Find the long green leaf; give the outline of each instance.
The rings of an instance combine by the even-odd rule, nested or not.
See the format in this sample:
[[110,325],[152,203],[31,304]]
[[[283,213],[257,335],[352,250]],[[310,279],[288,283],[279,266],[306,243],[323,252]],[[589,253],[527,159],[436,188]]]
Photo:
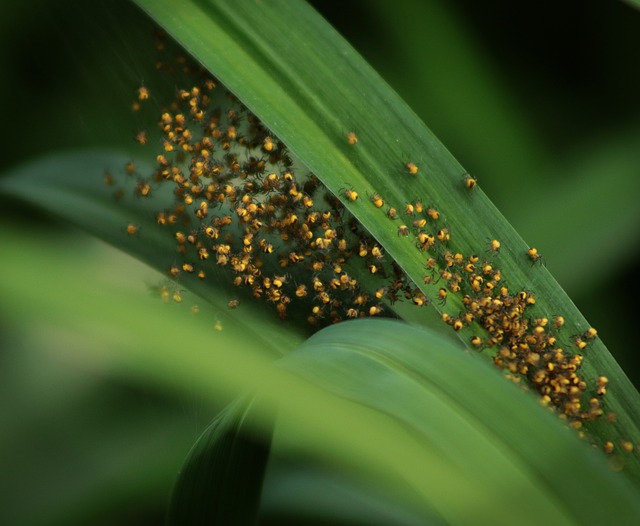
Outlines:
[[[541,238],[543,255],[554,254],[559,257],[546,258],[546,263],[567,290],[585,293],[584,284],[588,283],[591,291],[603,287],[617,266],[622,267],[637,252],[640,229],[640,210],[637,204],[637,197],[640,193],[640,180],[637,176],[637,168],[640,163],[640,151],[637,146],[640,141],[640,133],[634,133],[629,137],[621,135],[594,146],[586,155],[583,151],[573,159],[554,168],[548,176],[555,181],[552,194],[545,185],[533,184],[524,193],[531,199],[530,206],[524,207],[518,202],[508,203],[504,213],[513,220],[514,225],[521,225],[520,232],[525,236]],[[603,258],[592,257],[593,247],[598,247],[599,254],[606,254],[606,264],[609,272],[603,272]],[[538,208],[539,203],[540,213],[531,213]],[[602,177],[603,172],[608,174],[606,178]],[[611,232],[618,233],[614,238]],[[621,244],[620,239],[628,240]]]
[[622,0],[626,3],[635,8],[640,9],[640,1],[638,0]]
[[299,457],[278,455],[277,446],[272,452],[265,480],[261,506],[261,519],[265,524],[283,526],[305,524],[340,526],[386,526],[390,524],[406,526],[432,526],[445,524],[441,518],[429,517],[422,511],[416,511],[399,502],[390,499],[388,494],[365,484],[361,481],[355,482],[348,475]]
[[[270,436],[265,432],[260,436],[255,435],[255,424],[247,421],[256,410],[255,404],[245,397],[238,400],[224,410],[202,435],[192,449],[176,483],[168,516],[168,523],[172,525],[199,525],[212,524],[249,525],[257,522],[263,478],[269,454]],[[262,419],[269,418],[263,414]]]
[[[166,305],[149,296],[137,278],[128,282],[124,264],[106,259],[104,250],[85,253],[75,244],[64,245],[60,240],[37,237],[25,240],[18,231],[0,230],[0,242],[5,250],[0,281],[5,319],[23,330],[31,345],[45,348],[53,336],[65,345],[67,359],[132,376],[161,385],[199,393],[215,401],[221,394],[257,390],[266,402],[278,405],[281,412],[276,439],[283,451],[294,449],[341,467],[357,479],[365,480],[432,517],[434,511],[458,524],[575,523],[591,509],[595,523],[605,511],[613,521],[638,517],[635,494],[618,474],[609,471],[605,462],[531,399],[500,377],[497,370],[426,331],[387,321],[341,324],[313,337],[289,363],[295,374],[278,368],[257,349],[251,333],[243,340],[226,334],[234,317],[223,319],[224,330],[217,332],[211,327],[216,310],[204,308],[195,316],[180,306]],[[45,285],[37,278],[42,253],[47,253],[49,279]],[[503,476],[522,484],[508,489],[522,488],[527,495],[504,493]],[[258,419],[257,431],[269,432],[270,427]],[[344,397],[355,399],[358,391],[364,404],[346,401]],[[373,409],[373,395],[383,406]],[[344,396],[332,396],[326,387]],[[142,333],[147,345],[138,344]],[[392,340],[391,348],[379,349]]]
[[[117,173],[131,158],[123,154],[106,151],[84,151],[56,154],[28,163],[15,169],[0,180],[0,190],[33,205],[38,206],[80,227],[137,258],[163,273],[175,262],[175,239],[170,231],[159,228],[155,219],[159,203],[132,197],[132,191],[117,200],[113,198],[113,190],[106,190],[103,181],[105,173]],[[234,317],[234,325],[242,336],[239,341],[250,335],[263,351],[276,357],[299,343],[304,334],[291,324],[286,331],[281,330],[281,322],[273,314],[262,309],[252,301],[243,302],[238,310],[242,315]],[[189,275],[183,275],[177,285],[191,290],[215,308],[220,318],[228,318],[231,312],[227,305],[229,301],[242,294],[216,266],[212,265],[208,279],[203,281]],[[135,235],[129,235],[126,228],[131,223],[139,229]],[[144,162],[137,162],[138,171],[148,169]],[[232,330],[229,324],[227,334]]]
[[0,341],[0,409],[4,422],[0,443],[0,470],[3,474],[3,504],[0,510],[0,523],[38,526],[121,523],[131,509],[164,509],[178,470],[194,438],[193,423],[205,423],[215,409],[211,406],[199,406],[200,417],[184,410],[186,397],[176,402],[166,391],[159,397],[148,389],[138,389],[134,382],[86,367],[88,362],[69,361],[65,341],[51,333],[47,347],[29,345],[13,331],[21,326],[12,323],[12,329],[4,325]]
[[[565,335],[579,335],[590,326],[548,271],[542,265],[531,265],[527,255],[528,246],[478,187],[469,192],[464,183],[464,169],[410,109],[332,28],[305,3],[274,0],[270,2],[198,0],[176,3],[169,0],[135,0],[147,12],[232,91],[340,198],[345,185],[350,185],[363,196],[379,193],[388,205],[399,209],[418,198],[442,211],[443,223],[452,232],[453,249],[464,254],[486,254],[489,239],[498,239],[502,246],[499,254],[487,256],[501,271],[511,290],[532,290],[538,300],[531,317],[562,315],[566,318]],[[618,442],[625,440],[640,444],[640,395],[599,339],[590,344],[581,371],[589,380],[605,374],[611,381],[607,399],[608,409],[618,417],[615,423],[587,424],[595,435]],[[409,238],[397,236],[397,226],[379,209],[364,199],[344,203],[428,297],[436,298],[440,284],[424,284],[424,255]],[[637,452],[623,457],[627,474],[640,481],[640,459]],[[433,306],[456,316],[462,308],[461,298],[451,294],[446,307]],[[417,176],[408,175],[404,164],[411,160],[421,168]],[[344,136],[354,130],[360,142],[350,146]],[[472,326],[457,333],[466,342],[476,329]]]
[[[390,320],[366,320],[341,324],[321,331],[279,362],[286,368],[338,395],[375,409],[397,419],[415,435],[422,451],[414,460],[428,478],[409,479],[415,491],[422,495],[451,524],[525,524],[601,524],[605,522],[631,524],[640,520],[640,502],[634,489],[585,444],[581,442],[530,396],[504,381],[497,372],[477,357],[457,352],[448,341],[423,328],[407,326]],[[409,453],[398,444],[387,452],[388,457],[399,460]],[[363,446],[378,439],[375,430],[363,431]]]

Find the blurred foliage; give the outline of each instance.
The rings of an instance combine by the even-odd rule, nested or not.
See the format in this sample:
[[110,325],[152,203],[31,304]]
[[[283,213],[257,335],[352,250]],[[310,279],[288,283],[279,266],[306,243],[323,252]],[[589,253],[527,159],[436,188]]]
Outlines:
[[[25,525],[110,524],[157,524],[161,522],[173,483],[189,448],[226,401],[222,397],[215,406],[196,389],[178,381],[161,388],[138,375],[117,371],[100,357],[98,351],[112,352],[128,345],[156,352],[147,332],[138,330],[123,335],[118,330],[91,324],[91,305],[65,286],[59,294],[59,309],[36,309],[33,302],[5,301],[13,292],[4,286],[0,317],[4,324],[0,333],[0,404],[5,423],[0,441],[0,465],[2,472],[3,503],[0,509],[0,523]],[[163,307],[150,292],[164,278],[132,257],[78,233],[73,234],[51,234],[36,236],[37,244],[26,244],[23,251],[13,250],[3,263],[13,257],[22,257],[34,262],[39,251],[47,252],[46,275],[32,276],[32,286],[53,293],[62,281],[55,276],[66,274],[89,286],[91,302],[105,304],[103,292],[137,294]],[[71,304],[86,314],[72,318],[87,327],[90,337],[62,327],[55,318],[60,313],[70,317]],[[25,278],[11,264],[2,269],[14,290],[24,290]],[[7,222],[0,229],[9,235]],[[11,245],[5,236],[3,246]]]
[[[538,2],[523,9],[517,4],[463,0],[406,0],[390,3],[383,0],[319,1],[312,2],[404,98],[472,174],[524,238],[543,253],[546,264],[595,327],[635,384],[640,384],[638,358],[622,336],[635,322],[634,302],[640,292],[637,259],[640,242],[640,136],[640,72],[636,66],[640,48],[640,12],[619,2]],[[217,408],[199,404],[196,417],[190,413],[194,403],[175,393],[159,392],[110,371],[96,371],[66,360],[63,346],[52,337],[50,349],[34,348],[21,334],[10,331],[2,312],[12,307],[0,302],[0,334],[3,414],[9,417],[0,460],[4,488],[11,481],[0,517],[1,523],[42,524],[108,523],[135,524],[159,522],[174,476],[188,447]],[[151,22],[125,0],[30,2],[7,0],[0,21],[0,95],[5,102],[1,170],[47,152],[83,146],[111,146],[131,150],[138,123],[129,106],[137,86],[152,74]],[[89,247],[84,237],[15,204],[2,201],[3,228],[19,228],[28,244],[30,229],[54,229],[61,240],[74,239],[73,249],[61,241],[71,263]],[[144,279],[145,272],[130,262],[120,263],[133,283]],[[46,287],[53,275],[36,277]]]

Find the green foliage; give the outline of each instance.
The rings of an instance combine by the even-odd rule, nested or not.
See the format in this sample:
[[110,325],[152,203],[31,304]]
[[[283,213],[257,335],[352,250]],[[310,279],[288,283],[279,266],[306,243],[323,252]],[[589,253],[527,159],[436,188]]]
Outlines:
[[[261,482],[256,461],[263,446],[246,437],[267,431],[272,427],[271,407],[279,407],[276,449],[280,455],[304,455],[338,467],[350,479],[361,480],[392,501],[426,517],[442,517],[451,524],[512,523],[515,513],[521,522],[602,523],[601,512],[624,523],[639,513],[634,491],[596,455],[533,400],[502,378],[498,372],[477,356],[468,355],[432,331],[383,320],[344,323],[318,333],[274,368],[250,342],[242,346],[234,335],[212,329],[215,312],[203,305],[197,316],[189,312],[187,295],[183,305],[166,305],[150,296],[143,285],[133,290],[117,272],[98,273],[89,263],[93,257],[75,257],[79,270],[77,275],[65,274],[48,288],[26,278],[38,269],[37,253],[56,244],[41,238],[37,248],[19,255],[13,248],[21,243],[17,237],[4,234],[1,240],[13,255],[7,261],[14,266],[22,256],[26,262],[13,281],[4,276],[1,283],[7,299],[15,306],[8,321],[25,320],[24,313],[41,320],[30,334],[30,343],[37,347],[49,341],[54,328],[69,359],[143,380],[145,384],[196,391],[213,401],[251,385],[261,402],[247,419],[243,403],[211,429],[193,451],[194,466],[185,470],[183,490],[191,510],[205,504],[203,514],[242,502],[246,510]],[[189,487],[205,489],[217,481],[227,484],[250,483],[255,488],[234,494],[234,500],[208,501]],[[65,256],[50,258],[52,272],[67,264]],[[242,462],[253,475],[239,478]],[[106,253],[102,250],[95,255],[104,264]],[[237,459],[241,464],[228,466],[229,458]],[[234,452],[230,456],[214,454],[224,450]],[[226,471],[209,467],[226,464]],[[603,501],[591,498],[596,490]],[[530,506],[532,513],[519,515]],[[212,454],[204,463],[201,455]],[[312,507],[311,516],[320,512]]]
[[[242,309],[230,312],[226,302],[237,293],[212,265],[213,280],[183,279],[182,306],[161,304],[156,292],[166,286],[159,275],[141,278],[132,263],[96,247],[87,255],[63,239],[46,239],[26,230],[26,215],[19,224],[4,222],[1,231],[4,250],[3,321],[29,337],[2,342],[46,360],[63,360],[99,371],[96,389],[113,380],[206,397],[204,421],[222,401],[254,388],[281,409],[273,449],[287,459],[300,454],[350,473],[336,482],[305,461],[302,465],[309,489],[296,489],[305,509],[296,508],[293,496],[277,511],[277,496],[266,488],[261,507],[267,524],[271,513],[298,523],[311,517],[335,524],[327,510],[371,525],[382,517],[402,517],[402,523],[513,523],[513,511],[535,523],[634,522],[638,513],[629,484],[542,409],[479,360],[429,332],[383,322],[349,323],[324,331],[301,345],[309,328],[279,321],[265,308],[242,298]],[[513,289],[532,289],[538,299],[535,316],[562,314],[569,320],[565,335],[580,334],[589,326],[544,267],[527,262],[525,244],[479,189],[465,189],[462,167],[376,73],[327,25],[302,3],[141,2],[189,51],[228,85],[332,190],[431,298],[440,286],[423,284],[423,259],[412,242],[397,235],[397,226],[365,199],[376,191],[397,208],[419,197],[443,212],[457,251],[485,253],[488,239],[500,239],[504,248],[495,259]],[[606,342],[629,341],[623,302],[611,301],[612,279],[637,248],[637,120],[629,110],[626,128],[597,138],[590,151],[575,149],[559,164],[547,148],[554,134],[532,129],[536,111],[517,112],[512,90],[483,53],[459,13],[439,2],[394,4],[365,4],[362,27],[374,27],[378,16],[391,44],[386,52],[367,56],[464,161],[520,233],[537,243],[554,275],[570,288],[601,283],[607,295],[595,305],[624,327],[605,336]],[[77,77],[63,75],[48,87],[51,98],[36,96],[31,79],[12,76],[23,88],[12,90],[45,126],[25,126],[13,107],[7,110],[17,127],[6,162],[51,149],[54,155],[15,169],[0,184],[4,192],[72,222],[163,272],[176,260],[174,239],[158,229],[153,216],[159,205],[140,199],[113,201],[101,182],[105,169],[118,170],[133,157],[142,173],[150,167],[127,142],[140,122],[113,109],[128,104],[134,87],[149,77],[130,58],[144,53],[148,20],[123,3],[118,14],[102,3],[95,12],[113,18],[116,40],[80,8],[77,18],[52,24],[63,35],[85,30],[87,46],[69,45],[57,69],[75,63]],[[100,496],[124,478],[98,466],[93,484],[85,484],[82,507],[60,483],[44,511],[29,516],[25,524],[82,523],[115,507],[164,501],[176,465],[193,433],[182,432],[184,421],[171,416],[173,401],[149,413],[150,425],[171,418],[166,440],[172,464],[145,455],[130,488],[112,492],[109,502]],[[614,440],[616,452],[609,462],[635,480],[638,457],[618,453],[622,440],[638,441],[638,394],[599,340],[590,344],[583,370],[589,379],[604,373],[610,378],[607,410],[618,415],[616,426],[596,424],[589,429],[596,441]],[[437,324],[467,345],[473,330],[455,333],[438,321],[441,309],[456,316],[462,307],[453,295],[446,304],[417,309],[393,305],[399,315],[425,325]],[[240,477],[207,478],[208,469],[195,453],[178,488],[207,489],[209,482],[230,493]],[[96,429],[115,428],[139,440],[127,418],[101,414],[115,396],[106,393],[104,405],[95,404]],[[248,428],[233,437],[239,420],[222,421],[213,434],[238,441],[237,455],[214,457],[215,462],[248,461],[241,447]],[[36,423],[40,413],[25,398],[47,399],[35,381],[7,388],[24,394],[19,406]],[[266,477],[269,487],[283,487],[300,473],[286,462],[279,467],[273,460]],[[8,449],[25,452],[34,428],[15,424]],[[86,443],[74,427],[90,409],[88,401],[66,421],[68,444]],[[119,153],[109,150],[59,154],[62,144],[117,144]],[[367,503],[362,510],[336,496],[322,502],[336,485]],[[628,83],[615,82],[616,72],[626,70],[622,58],[608,69],[609,84],[618,85],[621,106]],[[254,510],[263,472],[253,471],[246,509]],[[268,418],[251,425],[250,437],[270,436],[272,424]],[[272,359],[299,347],[281,363],[291,377],[273,371]],[[353,204],[343,198],[345,185],[356,187],[362,198]],[[109,459],[134,455],[125,447],[106,447]],[[203,439],[199,443],[203,455],[217,451]],[[33,471],[12,467],[14,481]],[[135,285],[142,280],[151,285],[154,297]],[[417,176],[406,173],[409,160],[418,164]],[[55,448],[55,434],[49,425],[44,435]],[[346,142],[348,131],[357,131],[357,145]],[[139,227],[135,237],[125,233],[128,223]],[[41,469],[61,470],[44,458]],[[507,492],[525,487],[526,499]],[[6,40],[20,33],[7,24]],[[83,395],[69,391],[68,406]],[[7,71],[13,67],[5,54],[0,61]],[[200,313],[185,312],[197,300]],[[124,64],[125,75],[115,74],[117,63]],[[105,444],[117,442],[102,430]],[[548,174],[531,183],[533,172]],[[38,230],[49,228],[36,216]],[[29,12],[15,10],[16,21]]]
[[[264,438],[251,435],[256,423],[252,421],[252,413],[269,411],[268,407],[257,407],[244,399],[240,399],[220,413],[194,446],[190,453],[189,458],[177,481],[168,516],[168,524],[252,524],[258,520],[263,478],[270,451],[270,442],[268,432]],[[262,413],[259,418],[266,421],[266,416]]]

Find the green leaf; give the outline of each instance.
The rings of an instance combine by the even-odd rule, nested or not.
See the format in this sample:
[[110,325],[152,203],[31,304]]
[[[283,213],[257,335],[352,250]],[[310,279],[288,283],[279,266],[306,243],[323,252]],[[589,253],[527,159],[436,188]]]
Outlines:
[[[432,331],[389,320],[362,320],[335,325],[320,332],[279,362],[282,366],[333,393],[397,419],[415,441],[411,446],[404,442],[384,443],[388,436],[383,428],[361,429],[360,446],[364,455],[387,446],[385,459],[415,492],[452,524],[600,524],[608,522],[630,524],[640,521],[640,502],[635,491],[623,477],[611,471],[601,457],[526,393],[502,379],[498,372],[476,356],[462,353]],[[359,456],[354,450],[341,454]]]
[[199,408],[202,418],[196,420],[194,413],[185,411],[186,397],[178,401],[168,393],[159,393],[139,388],[127,379],[88,367],[87,363],[68,359],[65,341],[50,331],[47,347],[33,346],[22,340],[14,330],[22,328],[20,324],[12,324],[11,328],[4,326],[0,338],[0,409],[4,422],[0,445],[0,469],[3,474],[3,504],[0,510],[0,523],[39,526],[88,524],[101,525],[122,523],[129,510],[165,509],[175,475],[194,439],[194,421],[204,424],[215,409],[211,406]]
[[261,504],[261,521],[267,525],[293,525],[304,524],[342,526],[386,526],[390,524],[406,526],[427,526],[444,524],[440,518],[430,517],[422,510],[418,511],[391,499],[388,494],[361,481],[356,482],[346,474],[327,466],[291,456],[278,455],[277,446],[272,452],[265,480]]
[[[539,237],[542,251],[546,264],[568,291],[583,292],[585,282],[594,290],[604,286],[614,273],[625,267],[637,251],[640,237],[640,210],[637,204],[637,197],[640,193],[640,180],[637,176],[637,168],[640,163],[640,151],[637,146],[640,141],[640,133],[635,132],[601,141],[587,152],[583,152],[550,171],[549,178],[554,181],[553,193],[546,185],[531,185],[526,188],[527,206],[516,200],[507,203],[504,212],[519,228],[524,237]],[[597,247],[599,257],[594,257],[594,247]]]
[[[165,305],[149,295],[136,274],[133,280],[121,269],[131,269],[124,256],[111,260],[104,248],[81,251],[78,244],[40,236],[27,239],[5,227],[0,230],[0,242],[6,251],[3,262],[10,271],[0,272],[0,285],[6,321],[22,329],[31,346],[44,349],[54,337],[65,350],[66,359],[173,389],[198,393],[216,402],[222,393],[257,392],[264,402],[280,408],[275,442],[280,451],[304,453],[372,485],[430,518],[436,513],[457,524],[570,523],[602,524],[602,513],[618,524],[638,518],[637,497],[624,478],[610,471],[604,461],[528,396],[503,379],[494,368],[426,330],[388,321],[345,322],[315,335],[280,368],[257,349],[250,334],[243,340],[225,334],[234,317],[223,318],[224,331],[213,331],[214,308],[204,305],[199,315],[190,314],[185,305]],[[53,278],[46,283],[32,278],[42,270],[41,255],[47,254],[47,271]],[[271,423],[256,418],[256,432],[270,433]]]
[[622,0],[626,3],[633,7],[640,9],[640,0]]
[[[159,203],[124,195],[118,199],[113,198],[113,190],[107,190],[103,182],[105,174],[120,170],[130,159],[128,155],[107,151],[83,151],[51,155],[16,168],[0,180],[0,191],[37,206],[82,228],[118,248],[134,256],[164,274],[175,261],[175,239],[170,231],[158,227],[155,219]],[[287,331],[281,330],[281,321],[252,301],[243,302],[239,310],[243,315],[234,317],[233,324],[226,323],[226,336],[237,330],[239,341],[253,340],[255,346],[271,356],[278,356],[300,342],[304,333],[291,323]],[[191,275],[182,276],[176,287],[185,287],[213,306],[220,318],[228,318],[231,312],[227,305],[230,300],[241,297],[241,292],[219,268],[212,264],[208,279],[203,281]],[[126,228],[130,224],[137,226],[138,232],[134,235],[129,235]],[[144,162],[136,161],[138,171],[151,170]]]
[[[566,318],[565,335],[580,335],[590,326],[549,272],[541,265],[532,265],[527,254],[528,246],[478,187],[471,191],[464,185],[465,170],[389,86],[363,60],[307,3],[276,0],[270,2],[198,0],[176,3],[169,0],[136,0],[157,22],[249,107],[347,207],[428,297],[437,298],[440,283],[423,283],[425,253],[417,250],[413,238],[397,236],[397,224],[387,219],[383,208],[378,209],[364,199],[348,203],[342,194],[346,185],[352,187],[362,196],[380,194],[388,205],[403,211],[405,204],[419,198],[442,212],[442,222],[452,234],[450,249],[466,255],[479,254],[490,259],[512,291],[527,290],[534,292],[538,304],[529,310],[531,318],[562,315]],[[585,425],[600,440],[640,442],[640,396],[600,339],[590,342],[580,373],[592,382],[601,374],[610,379],[606,408],[617,417],[616,423],[597,422]],[[623,457],[627,474],[640,482],[640,457],[637,452]],[[446,306],[431,305],[456,317],[463,308],[461,295],[450,294]],[[456,333],[466,344],[478,328],[473,325]],[[502,248],[498,254],[487,255],[490,239],[500,240]],[[404,165],[409,161],[417,163],[420,172],[412,177]],[[354,146],[347,143],[346,133],[355,131],[359,140]],[[414,320],[427,319],[427,309],[415,310]]]
[[[224,410],[213,422],[194,445],[176,483],[168,516],[168,523],[172,525],[227,524],[249,525],[257,522],[263,478],[270,450],[270,436],[264,432],[260,437],[255,434],[255,424],[247,421],[252,419],[257,411],[264,412],[264,407],[256,408],[256,404],[246,397],[238,400]],[[269,418],[264,414],[260,414],[262,421]]]

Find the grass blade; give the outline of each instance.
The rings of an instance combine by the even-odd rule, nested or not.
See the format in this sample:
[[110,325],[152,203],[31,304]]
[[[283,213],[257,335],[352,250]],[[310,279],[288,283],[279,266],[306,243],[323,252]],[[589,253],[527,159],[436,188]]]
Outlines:
[[[116,247],[134,256],[164,274],[175,261],[175,241],[171,232],[158,228],[155,219],[158,204],[126,195],[116,201],[102,183],[106,172],[120,170],[130,159],[128,155],[107,151],[83,151],[56,154],[28,163],[15,169],[0,180],[0,190],[75,224]],[[292,324],[287,331],[282,331],[280,321],[249,300],[241,304],[242,316],[235,316],[234,325],[242,336],[242,342],[249,334],[259,349],[272,356],[278,356],[301,341],[304,334]],[[190,275],[182,275],[177,286],[189,289],[213,306],[221,319],[228,318],[231,312],[227,305],[229,300],[237,298],[240,293],[214,264],[210,272],[210,279],[200,280]],[[126,228],[132,223],[139,229],[135,235],[129,235]],[[138,170],[145,170],[144,162],[137,162]],[[227,324],[229,334],[233,324]]]
[[[257,522],[263,478],[269,454],[270,438],[266,432],[259,436],[249,434],[247,427],[253,432],[256,424],[246,423],[256,409],[254,403],[245,397],[236,401],[222,412],[202,435],[193,447],[176,483],[168,516],[168,523],[172,525],[225,524],[253,524]],[[262,419],[268,418],[263,414]]]
[[[423,123],[343,39],[304,2],[225,2],[212,0],[184,1],[178,5],[168,0],[137,0],[138,4],[245,103],[296,154],[349,209],[429,298],[438,298],[439,283],[425,284],[424,253],[416,249],[414,238],[397,236],[397,224],[387,219],[384,210],[364,201],[348,202],[342,194],[346,185],[354,188],[363,196],[380,194],[388,205],[403,211],[405,204],[420,199],[441,211],[442,219],[435,228],[446,225],[453,237],[448,249],[467,255],[478,254],[499,270],[510,291],[532,290],[538,302],[526,312],[530,318],[552,318],[560,313],[566,320],[560,344],[576,353],[572,338],[585,332],[590,326],[548,271],[541,265],[531,265],[527,245],[479,188],[466,188],[463,168]],[[580,372],[592,385],[600,374],[610,379],[605,409],[616,417],[614,423],[599,421],[585,423],[600,447],[609,439],[629,475],[640,482],[640,456],[622,451],[621,444],[640,444],[640,398],[637,391],[599,339],[590,343]],[[431,305],[455,318],[463,309],[462,294],[450,294],[446,306]],[[456,334],[466,343],[480,329],[473,323]],[[488,252],[489,240],[497,239],[502,244],[499,253]],[[420,172],[415,176],[407,173],[406,162],[416,162]],[[354,145],[347,144],[346,135],[353,130],[360,140]],[[423,310],[414,319],[421,319]]]
[[441,518],[429,517],[421,510],[417,512],[404,505],[389,499],[389,495],[361,483],[356,483],[343,473],[299,458],[278,456],[277,446],[273,451],[265,481],[262,502],[262,520],[267,525],[328,524],[336,526],[385,526],[392,524],[407,526],[432,526],[445,524]]
[[[10,270],[0,273],[0,284],[8,322],[24,328],[31,345],[46,348],[53,334],[65,344],[67,358],[173,389],[178,388],[217,401],[221,394],[257,390],[266,402],[278,405],[282,415],[276,440],[284,452],[289,447],[312,455],[373,484],[401,501],[409,499],[416,509],[425,509],[430,518],[434,508],[457,524],[513,524],[514,516],[519,523],[576,523],[582,512],[563,502],[565,498],[593,512],[594,524],[606,512],[613,522],[636,517],[634,494],[623,477],[609,471],[606,463],[524,393],[502,379],[497,371],[477,357],[469,356],[427,331],[388,321],[348,322],[317,334],[293,358],[288,371],[276,367],[258,350],[251,334],[242,339],[226,333],[234,317],[224,318],[225,330],[216,333],[204,308],[197,317],[177,305],[165,305],[150,296],[139,283],[137,289],[121,277],[120,266],[95,269],[106,262],[101,251],[88,258],[76,249],[53,251],[61,242],[44,238],[28,240],[3,228],[0,240],[7,251],[2,263]],[[503,491],[505,481],[494,480],[500,474],[508,474],[531,490],[515,499],[533,514],[524,515]],[[57,277],[46,286],[32,277],[40,271],[43,250],[48,256],[48,272]],[[256,420],[257,431],[270,432],[270,426]],[[146,345],[139,345],[135,334],[145,334]],[[564,481],[558,496],[549,490]],[[374,398],[385,405],[373,411]],[[536,453],[535,466],[529,466],[531,453]],[[344,399],[357,400],[358,391],[364,405]],[[548,482],[552,470],[557,481]]]
[[[388,320],[363,320],[336,325],[321,331],[280,362],[286,368],[340,396],[375,409],[397,419],[418,436],[420,446],[439,459],[421,467],[430,477],[413,486],[449,523],[508,524],[513,522],[595,524],[606,522],[635,523],[640,516],[637,494],[626,480],[610,470],[606,463],[538,404],[533,397],[504,381],[497,372],[477,357],[457,352],[450,343],[428,330]],[[403,457],[398,445],[386,454],[393,459]],[[375,442],[378,438],[373,430],[363,441]],[[619,517],[612,519],[611,513],[619,513]]]

